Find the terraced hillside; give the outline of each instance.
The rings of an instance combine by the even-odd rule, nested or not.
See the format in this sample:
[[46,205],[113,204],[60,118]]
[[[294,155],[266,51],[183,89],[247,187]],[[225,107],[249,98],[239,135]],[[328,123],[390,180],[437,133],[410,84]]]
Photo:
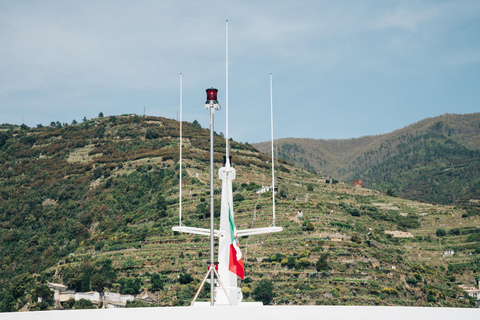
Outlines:
[[[173,233],[170,228],[178,224],[178,121],[157,117],[124,116],[93,119],[77,125],[34,129],[18,128],[1,132],[0,159],[0,254],[4,257],[0,262],[0,306],[2,311],[52,308],[48,303],[38,303],[38,296],[49,298],[44,289],[46,281],[61,282],[78,291],[94,290],[136,294],[149,290],[158,306],[188,305],[206,270],[209,242],[207,237]],[[246,278],[240,283],[245,301],[258,299],[276,304],[418,305],[470,307],[475,304],[457,285],[462,284],[474,285],[480,270],[479,211],[448,206],[438,206],[391,197],[374,190],[354,188],[341,183],[332,184],[287,162],[279,162],[276,169],[279,191],[277,197],[277,225],[285,228],[282,233],[253,236],[240,239],[246,270]],[[268,184],[271,174],[268,157],[249,146],[232,142],[233,163],[237,170],[234,191],[235,220],[238,228],[265,227],[271,224],[271,194],[254,192],[263,184]],[[185,123],[183,196],[184,225],[208,227],[208,131],[190,123]],[[220,167],[224,150],[224,138],[215,136],[216,168]],[[265,297],[258,288],[273,280],[273,291]],[[216,210],[218,215],[220,200],[220,181],[216,179]],[[397,238],[405,233],[387,231],[409,232],[413,237]],[[456,254],[445,256],[444,249],[454,250]],[[201,299],[209,298],[207,289]]]

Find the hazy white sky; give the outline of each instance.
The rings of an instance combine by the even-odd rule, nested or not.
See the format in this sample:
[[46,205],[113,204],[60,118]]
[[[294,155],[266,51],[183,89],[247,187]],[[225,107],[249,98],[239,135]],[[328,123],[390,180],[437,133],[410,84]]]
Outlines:
[[[198,120],[205,128],[208,124],[208,112],[204,109],[205,89],[212,86],[218,88],[220,105],[225,106],[225,19],[229,20],[230,81],[229,88],[230,135],[237,141],[259,142],[269,140],[269,74],[273,72],[275,137],[347,138],[390,132],[422,119],[448,113],[480,112],[480,1],[321,1],[317,0],[293,1],[200,1],[192,0],[158,1],[18,1],[1,0],[0,5],[0,123],[21,124],[24,116],[26,125],[48,124],[52,121],[70,122],[98,116],[99,112],[109,115],[131,113],[155,115],[176,119],[179,106],[179,74],[183,72],[184,92],[184,121]],[[225,132],[225,111],[216,112],[216,132]]]

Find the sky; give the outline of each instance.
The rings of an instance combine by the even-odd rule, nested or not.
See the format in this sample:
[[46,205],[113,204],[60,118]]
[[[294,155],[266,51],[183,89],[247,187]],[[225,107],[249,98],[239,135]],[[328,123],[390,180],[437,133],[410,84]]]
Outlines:
[[97,117],[101,111],[105,116],[132,113],[152,115],[178,119],[180,90],[179,74],[183,74],[183,121],[197,121],[204,127],[209,127],[209,112],[204,108],[206,88],[217,87],[221,110],[215,112],[215,131],[225,133],[225,69],[226,19],[229,31],[229,136],[237,141],[253,143],[270,140],[270,99],[269,74],[273,75],[274,138],[296,137],[322,139],[341,139],[388,133],[423,119],[449,113],[462,114],[480,112],[480,0],[428,1],[377,1],[264,0],[258,1],[141,0],[137,1],[107,0],[62,1],[0,0],[0,123],[25,124],[29,126],[48,125],[53,121],[69,123]]

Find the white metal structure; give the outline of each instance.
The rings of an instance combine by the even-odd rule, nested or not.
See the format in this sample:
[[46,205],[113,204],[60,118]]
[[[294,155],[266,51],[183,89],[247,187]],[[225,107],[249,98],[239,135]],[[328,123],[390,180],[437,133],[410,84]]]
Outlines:
[[[237,285],[237,276],[229,270],[229,264],[230,250],[229,252],[230,240],[229,208],[233,217],[233,207],[232,182],[236,176],[236,171],[231,165],[229,157],[228,115],[228,19],[226,25],[227,34],[226,38],[227,44],[226,49],[227,57],[226,80],[226,101],[226,160],[225,166],[219,169],[219,177],[222,181],[222,200],[220,219],[220,226],[219,230],[214,230],[213,219],[213,148],[213,116],[214,106],[207,106],[211,111],[210,115],[211,135],[211,205],[211,229],[194,228],[181,225],[172,228],[173,231],[211,236],[211,262],[210,266],[214,266],[213,251],[213,236],[219,237],[218,266],[218,273],[224,288],[220,286],[215,288],[214,296],[216,301],[210,305],[239,305],[242,299],[242,295],[240,289]],[[265,228],[238,230],[236,236],[238,237],[277,232],[281,232],[283,228],[275,226],[275,204],[273,201],[273,226]],[[274,177],[273,168],[274,164],[272,158],[272,183],[274,183]],[[272,140],[273,138],[273,119],[272,121]],[[212,278],[210,283],[215,283]],[[209,273],[213,276],[213,272]],[[272,193],[274,198],[274,191]]]

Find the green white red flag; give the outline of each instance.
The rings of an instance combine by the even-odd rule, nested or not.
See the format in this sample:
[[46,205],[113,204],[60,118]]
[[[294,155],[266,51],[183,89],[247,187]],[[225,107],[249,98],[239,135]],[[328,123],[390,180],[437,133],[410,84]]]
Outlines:
[[228,211],[230,231],[230,237],[231,241],[230,246],[229,270],[234,273],[242,279],[243,279],[245,274],[241,251],[240,251],[238,239],[233,217],[230,206],[230,203],[228,203]]

